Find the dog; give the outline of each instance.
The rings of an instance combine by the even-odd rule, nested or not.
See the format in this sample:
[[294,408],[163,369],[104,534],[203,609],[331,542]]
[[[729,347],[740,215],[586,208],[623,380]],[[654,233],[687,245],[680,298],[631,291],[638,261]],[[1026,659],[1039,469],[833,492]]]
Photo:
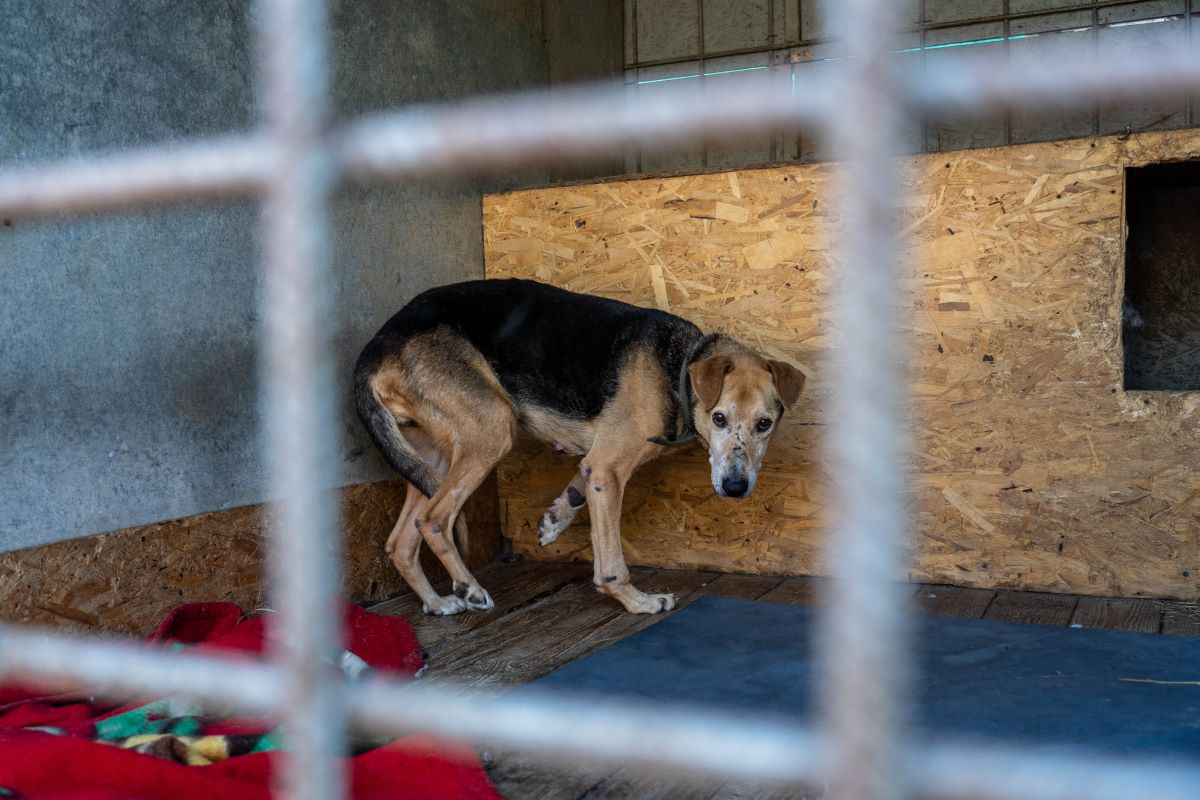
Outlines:
[[[385,547],[402,576],[422,600],[425,614],[443,615],[493,608],[492,598],[465,566],[453,539],[466,540],[462,506],[511,447],[521,429],[562,452],[583,457],[576,474],[539,520],[539,542],[549,544],[568,526],[585,503],[590,510],[595,586],[634,613],[655,613],[675,608],[674,594],[645,594],[633,586],[623,555],[619,528],[624,487],[636,468],[671,448],[700,441],[708,448],[713,490],[722,497],[743,498],[752,493],[766,449],[784,413],[798,402],[806,377],[782,361],[767,360],[724,334],[707,333],[678,316],[525,280],[483,280],[448,285],[423,292],[391,318],[364,348],[353,372],[358,414],[387,462],[409,482],[406,500]],[[439,596],[423,573],[417,556],[424,540],[453,579],[453,595]]]

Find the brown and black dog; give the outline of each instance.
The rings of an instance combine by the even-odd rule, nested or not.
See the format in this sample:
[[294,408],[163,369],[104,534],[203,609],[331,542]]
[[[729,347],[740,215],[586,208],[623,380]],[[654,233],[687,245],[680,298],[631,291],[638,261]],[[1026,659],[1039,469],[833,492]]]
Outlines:
[[[798,400],[805,376],[784,362],[766,360],[724,334],[703,334],[694,324],[668,313],[566,291],[531,280],[483,280],[444,286],[420,294],[391,319],[365,347],[354,370],[357,411],[386,459],[410,483],[405,504],[385,547],[403,577],[422,600],[427,614],[447,614],[492,608],[492,599],[465,566],[454,543],[454,529],[465,539],[462,505],[512,446],[520,428],[563,452],[583,456],[578,472],[538,522],[541,544],[549,543],[568,526],[585,502],[590,509],[595,585],[635,613],[653,613],[674,608],[673,594],[646,594],[632,586],[622,551],[619,527],[624,487],[635,469],[672,446],[700,439],[708,446],[713,489],[720,496],[741,498],[752,492],[766,448],[784,412]],[[423,573],[417,555],[424,539],[454,580],[454,595],[439,597]]]

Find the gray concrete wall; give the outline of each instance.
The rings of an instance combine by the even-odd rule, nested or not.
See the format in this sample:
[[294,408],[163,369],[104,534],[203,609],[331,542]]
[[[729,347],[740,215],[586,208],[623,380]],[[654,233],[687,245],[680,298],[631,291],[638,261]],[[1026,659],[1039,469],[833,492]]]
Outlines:
[[[254,204],[232,202],[58,221],[4,220],[0,236],[0,551],[266,500],[259,462],[257,394],[258,280]],[[3,166],[248,128],[255,121],[251,45],[245,0],[137,0],[5,0],[0,36],[0,162]],[[408,103],[546,83],[548,73],[537,0],[436,2],[424,0],[341,0],[332,9],[336,107],[341,116]],[[445,181],[344,189],[335,206],[336,327],[333,332],[340,373],[346,380],[359,346],[406,300],[426,287],[482,275],[480,184]],[[340,434],[345,444],[340,483],[358,482],[388,475],[355,421],[345,394]]]
[[[609,81],[618,85],[624,81],[623,24],[623,0],[543,0],[543,26],[548,55],[549,77],[552,85]],[[550,178],[556,182],[583,180],[622,174],[625,170],[625,146],[617,143],[608,151],[586,161],[554,166]]]

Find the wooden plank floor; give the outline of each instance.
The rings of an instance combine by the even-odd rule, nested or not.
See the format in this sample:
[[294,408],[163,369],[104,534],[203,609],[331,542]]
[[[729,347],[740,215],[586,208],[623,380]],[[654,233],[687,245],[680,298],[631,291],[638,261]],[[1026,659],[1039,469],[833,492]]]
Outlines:
[[[404,615],[411,621],[427,655],[427,676],[454,680],[479,690],[500,691],[517,687],[666,617],[627,614],[616,602],[597,593],[591,583],[590,564],[520,562],[492,564],[476,572],[481,582],[491,593],[497,607],[490,613],[441,617],[425,617],[414,594],[405,595],[373,606],[377,613]],[[909,610],[924,614],[1182,635],[1200,635],[1200,608],[1197,604],[1139,599],[1100,598],[912,584],[906,597]],[[551,766],[517,753],[490,753],[489,774],[506,800],[615,800],[619,798],[702,800],[775,800],[805,797],[793,789],[766,788],[725,781],[646,776],[628,769],[613,769],[581,764],[572,769]],[[820,602],[825,579],[798,577],[789,578],[633,568],[635,586],[650,592],[674,591],[678,596],[680,609],[704,594],[781,603],[808,604]]]

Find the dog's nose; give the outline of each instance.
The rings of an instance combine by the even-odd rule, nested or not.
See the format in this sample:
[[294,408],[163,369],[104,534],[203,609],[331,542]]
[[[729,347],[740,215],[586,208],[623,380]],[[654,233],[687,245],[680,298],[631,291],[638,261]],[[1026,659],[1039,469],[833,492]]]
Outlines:
[[725,495],[729,497],[741,497],[745,495],[749,487],[749,483],[746,478],[739,476],[725,477],[722,480],[722,489]]

